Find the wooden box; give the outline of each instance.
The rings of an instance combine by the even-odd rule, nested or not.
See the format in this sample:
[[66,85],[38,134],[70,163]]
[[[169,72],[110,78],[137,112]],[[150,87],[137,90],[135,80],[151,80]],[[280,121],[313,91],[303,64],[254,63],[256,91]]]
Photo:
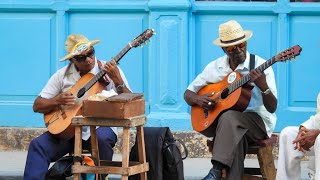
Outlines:
[[118,119],[126,119],[130,117],[142,115],[145,113],[145,102],[143,96],[143,94],[133,93],[122,93],[122,94],[109,98],[105,101],[95,101],[87,100],[83,101],[82,111],[82,115],[85,117],[111,118]]

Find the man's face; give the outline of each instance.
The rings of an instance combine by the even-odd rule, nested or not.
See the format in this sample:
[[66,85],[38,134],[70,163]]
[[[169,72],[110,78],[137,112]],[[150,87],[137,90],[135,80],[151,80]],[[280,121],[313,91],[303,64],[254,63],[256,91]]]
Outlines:
[[225,47],[223,47],[223,50],[227,55],[232,62],[237,65],[242,63],[244,62],[246,58],[246,54],[247,44],[246,42],[242,42],[242,43],[236,45]]
[[74,63],[77,68],[80,72],[81,74],[85,74],[92,70],[93,69],[95,64],[95,52],[94,48],[90,47],[79,55],[73,57],[73,58],[69,60]]

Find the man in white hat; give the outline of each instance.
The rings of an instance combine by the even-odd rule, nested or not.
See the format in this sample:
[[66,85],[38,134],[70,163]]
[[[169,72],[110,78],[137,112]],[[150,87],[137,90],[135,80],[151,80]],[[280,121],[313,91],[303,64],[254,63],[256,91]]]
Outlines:
[[219,37],[213,43],[221,48],[227,54],[209,63],[205,68],[188,87],[184,95],[185,101],[191,106],[202,107],[204,113],[214,109],[219,102],[212,98],[213,93],[200,95],[197,94],[199,90],[209,84],[221,82],[227,75],[229,83],[235,82],[235,73],[231,73],[237,71],[242,75],[249,74],[252,86],[251,97],[249,104],[243,112],[232,110],[227,110],[222,112],[215,122],[210,125],[207,129],[200,132],[208,137],[214,137],[214,142],[211,161],[213,165],[207,176],[202,179],[207,180],[220,180],[221,176],[221,169],[227,169],[227,179],[232,180],[241,180],[244,169],[244,161],[248,144],[253,143],[266,138],[271,135],[276,123],[276,117],[275,113],[277,106],[277,94],[274,73],[271,67],[267,68],[264,72],[254,69],[266,61],[257,55],[253,56],[247,51],[247,40],[251,38],[252,34],[251,30],[243,30],[238,22],[232,20],[219,25]]
[[300,163],[305,154],[309,156],[309,169],[315,172],[313,179],[320,179],[320,141],[320,94],[319,92],[317,99],[317,111],[315,115],[310,116],[310,118],[298,127],[290,126],[283,129],[280,134],[279,141],[279,151],[277,171],[276,180],[301,180],[301,168]]
[[[114,90],[119,94],[125,92],[131,92],[129,85],[124,74],[114,61],[108,62],[97,60],[95,53],[94,45],[101,41],[97,40],[89,41],[85,36],[77,34],[70,34],[66,40],[66,50],[68,54],[59,61],[69,60],[70,63],[56,72],[50,79],[35,100],[33,107],[33,111],[46,114],[55,108],[61,105],[72,105],[77,101],[76,94],[72,94],[67,92],[73,85],[75,85],[82,76],[88,73],[96,74],[102,69],[107,73],[102,79],[106,90]],[[49,164],[57,160],[66,154],[73,151],[74,145],[74,139],[66,140],[60,139],[48,132],[46,132],[31,141],[28,152],[24,174],[24,180],[43,180],[48,170]],[[112,160],[113,152],[113,148],[117,140],[116,128],[100,127],[96,130],[98,142],[100,159],[105,160]],[[89,127],[83,127],[82,132],[83,148],[87,150],[90,146],[90,134]]]

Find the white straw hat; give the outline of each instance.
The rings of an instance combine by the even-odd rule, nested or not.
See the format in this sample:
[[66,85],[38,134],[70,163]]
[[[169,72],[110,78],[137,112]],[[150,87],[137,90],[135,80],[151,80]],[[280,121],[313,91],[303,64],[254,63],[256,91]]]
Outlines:
[[79,55],[90,47],[91,47],[100,42],[100,40],[95,40],[89,41],[85,36],[78,34],[72,34],[67,37],[65,44],[66,47],[65,47],[68,54],[68,55],[59,60],[62,61],[68,60],[70,59],[77,55]]
[[253,33],[252,32],[251,30],[243,30],[241,26],[238,22],[234,20],[231,20],[227,22],[220,25],[219,28],[219,38],[218,38],[212,42],[217,46],[226,47],[239,44],[246,41],[251,38]]

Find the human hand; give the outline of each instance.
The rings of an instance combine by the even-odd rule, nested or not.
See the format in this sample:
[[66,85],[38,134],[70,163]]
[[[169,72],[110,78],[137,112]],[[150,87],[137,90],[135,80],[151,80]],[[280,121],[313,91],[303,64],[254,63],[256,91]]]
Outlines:
[[197,96],[196,100],[196,104],[203,108],[207,110],[212,110],[215,106],[216,102],[211,98],[209,98],[213,95],[211,94],[205,94]]
[[76,98],[72,93],[68,92],[64,92],[62,93],[61,93],[55,97],[56,103],[58,105],[71,105],[75,104],[76,100]]
[[296,149],[303,152],[308,151],[310,151],[310,149],[313,145],[314,146],[315,141],[320,132],[320,130],[316,129],[311,129],[301,128],[296,138],[293,142],[295,145],[296,143],[295,149]]
[[115,61],[110,61],[105,64],[104,69],[110,78],[111,79],[112,79],[115,84],[123,84],[123,81],[121,77],[120,72]]
[[257,87],[262,90],[266,90],[268,87],[266,80],[266,75],[261,71],[257,69],[252,69],[254,70],[251,70],[249,74],[251,81],[255,83]]

